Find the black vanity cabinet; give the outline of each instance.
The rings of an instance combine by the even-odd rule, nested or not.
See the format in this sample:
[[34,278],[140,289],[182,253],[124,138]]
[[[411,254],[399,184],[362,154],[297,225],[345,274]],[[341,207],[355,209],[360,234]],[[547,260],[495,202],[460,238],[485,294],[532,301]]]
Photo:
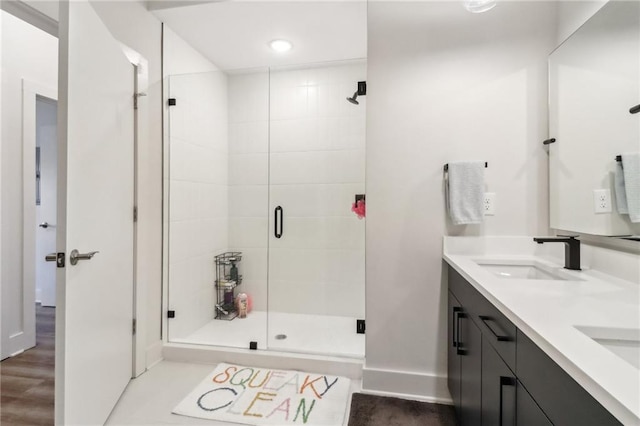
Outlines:
[[456,409],[456,415],[458,423],[465,426],[479,425],[481,420],[481,390],[482,336],[480,331],[470,318],[469,312],[465,310],[455,296],[449,291],[449,350],[448,354],[449,386]]
[[554,426],[523,386],[519,379],[516,384],[516,424],[519,426]]
[[456,416],[460,424],[460,416],[459,409],[461,405],[460,383],[461,371],[461,363],[457,348],[457,334],[459,318],[461,311],[461,305],[453,295],[448,291],[448,339],[447,343],[448,347],[448,386],[456,411]]
[[621,425],[613,416],[523,333],[461,275],[449,266],[448,321],[448,384],[455,407],[458,424],[462,426],[562,426],[598,426]]
[[553,424],[571,426],[606,426],[623,425],[615,418],[583,388],[523,333],[518,331],[517,373],[520,380],[534,398],[536,402]]
[[458,424],[463,425],[479,425],[481,420],[481,343],[481,333],[477,326],[470,320],[469,313],[465,311],[453,294],[449,291],[449,350],[448,354],[449,386],[454,402]]
[[514,373],[509,369],[504,361],[500,357],[494,348],[484,339],[482,347],[482,415],[481,424],[484,426],[516,426],[516,378]]

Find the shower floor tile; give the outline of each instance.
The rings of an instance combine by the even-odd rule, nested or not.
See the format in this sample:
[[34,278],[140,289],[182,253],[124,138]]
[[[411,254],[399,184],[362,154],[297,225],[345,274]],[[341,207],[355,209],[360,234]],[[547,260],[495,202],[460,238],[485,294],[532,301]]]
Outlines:
[[251,341],[257,342],[259,349],[268,349],[280,351],[362,358],[365,352],[365,334],[356,334],[356,318],[347,317],[297,314],[275,312],[253,311],[245,319],[237,318],[231,321],[213,320],[185,338],[171,339],[171,342],[233,347],[248,348]]

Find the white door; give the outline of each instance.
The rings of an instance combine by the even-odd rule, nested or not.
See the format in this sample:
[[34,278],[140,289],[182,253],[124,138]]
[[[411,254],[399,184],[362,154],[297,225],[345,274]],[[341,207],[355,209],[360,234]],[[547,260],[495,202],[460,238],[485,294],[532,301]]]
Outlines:
[[[57,251],[66,253],[66,266],[57,269],[56,372],[56,424],[83,425],[103,424],[132,376],[133,260],[133,144],[134,138],[133,117],[134,69],[87,0],[60,1],[59,41],[60,45],[58,179]],[[98,251],[92,259],[79,261],[72,266],[72,252],[75,248],[82,254]]]
[[36,103],[36,221],[33,225],[35,229],[35,272],[36,300],[40,300],[42,306],[55,307],[55,286],[56,270],[55,263],[45,261],[45,256],[49,253],[56,251],[56,210],[57,140],[57,102],[46,98],[38,97]]

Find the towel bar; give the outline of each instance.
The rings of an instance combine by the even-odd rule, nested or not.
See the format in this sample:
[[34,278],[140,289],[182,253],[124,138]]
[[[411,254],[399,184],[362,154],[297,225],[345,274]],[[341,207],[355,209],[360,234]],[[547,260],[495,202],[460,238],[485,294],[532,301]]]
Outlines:
[[[448,170],[448,163],[444,165],[444,172],[447,172]],[[485,168],[488,168],[488,162],[485,162]]]

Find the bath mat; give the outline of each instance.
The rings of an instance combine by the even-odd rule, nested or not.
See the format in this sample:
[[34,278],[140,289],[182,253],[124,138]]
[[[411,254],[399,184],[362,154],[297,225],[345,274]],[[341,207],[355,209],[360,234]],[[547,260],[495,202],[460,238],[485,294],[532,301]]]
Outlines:
[[220,364],[174,408],[173,413],[186,416],[251,425],[273,425],[342,426],[347,405],[350,382],[349,378],[296,371],[248,367],[230,364]]
[[352,399],[348,426],[455,426],[455,414],[453,406],[408,400],[397,398],[354,393]]

